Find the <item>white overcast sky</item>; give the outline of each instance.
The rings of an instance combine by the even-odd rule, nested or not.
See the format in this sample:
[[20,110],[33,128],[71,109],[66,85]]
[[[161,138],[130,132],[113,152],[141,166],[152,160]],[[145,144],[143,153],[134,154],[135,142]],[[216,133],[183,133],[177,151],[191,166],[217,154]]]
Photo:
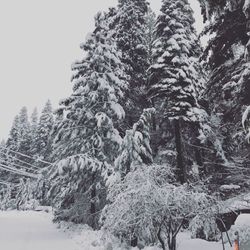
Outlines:
[[[10,129],[14,116],[18,113],[22,106],[27,106],[30,113],[36,106],[40,110],[48,99],[50,98],[55,108],[61,98],[68,96],[71,92],[71,86],[70,82],[71,72],[71,63],[77,59],[81,58],[82,53],[79,48],[79,44],[84,41],[87,33],[92,31],[94,23],[93,18],[98,11],[106,10],[112,6],[116,6],[118,0],[18,0],[7,0],[5,1],[0,1],[0,120],[0,138],[6,138]],[[199,7],[197,0],[189,0],[195,12],[196,25],[199,32],[202,28],[202,20]],[[159,11],[162,0],[149,0],[154,11]]]

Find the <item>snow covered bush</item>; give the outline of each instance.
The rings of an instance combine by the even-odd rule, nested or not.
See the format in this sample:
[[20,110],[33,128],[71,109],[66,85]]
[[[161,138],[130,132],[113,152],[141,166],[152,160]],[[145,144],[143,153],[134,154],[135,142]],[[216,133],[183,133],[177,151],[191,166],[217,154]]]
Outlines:
[[1,210],[6,210],[10,207],[11,193],[11,187],[9,184],[3,191],[3,193],[1,197],[1,199],[0,206]]
[[152,165],[148,166],[144,165],[138,165],[136,170],[127,174],[122,182],[116,183],[110,187],[108,197],[110,204],[105,207],[102,213],[103,228],[110,233],[115,235],[128,242],[136,238],[142,241],[147,245],[151,243],[155,243],[160,242],[164,250],[166,242],[170,250],[176,250],[176,237],[185,222],[199,214],[204,214],[211,201],[210,197],[204,193],[196,191],[187,184],[178,186],[174,185],[174,176],[169,166],[165,165]]
[[215,215],[211,209],[210,212],[207,208],[205,211],[206,212],[202,214],[202,213],[194,217],[191,221],[189,225],[189,228],[191,231],[192,238],[199,238],[204,239],[210,241],[218,240],[219,232],[219,230],[216,224],[216,219]]
[[21,210],[23,210],[34,209],[37,204],[37,202],[34,198],[33,200],[33,192],[34,188],[30,180],[31,179],[25,179],[27,180],[21,179],[20,178],[20,182],[18,186],[16,197],[15,196],[16,209]]

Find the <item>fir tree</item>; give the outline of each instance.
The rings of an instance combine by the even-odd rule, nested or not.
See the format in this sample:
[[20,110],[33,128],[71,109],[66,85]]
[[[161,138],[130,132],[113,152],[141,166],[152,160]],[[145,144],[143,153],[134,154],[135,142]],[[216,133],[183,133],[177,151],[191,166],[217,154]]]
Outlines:
[[[73,94],[63,102],[63,106],[59,112],[68,114],[61,121],[57,127],[57,134],[55,140],[55,154],[61,161],[56,165],[57,171],[53,175],[52,181],[53,185],[50,192],[54,200],[59,200],[58,213],[58,217],[75,221],[87,223],[94,227],[97,226],[97,211],[102,208],[105,198],[105,193],[104,180],[110,169],[120,145],[121,139],[118,132],[114,127],[117,122],[124,118],[125,113],[123,108],[120,103],[124,96],[124,92],[127,88],[126,76],[124,73],[124,67],[120,60],[121,56],[114,43],[113,34],[108,28],[109,13],[104,15],[98,14],[95,19],[96,23],[95,31],[89,35],[86,42],[80,46],[84,51],[86,55],[82,61],[75,62],[72,67],[74,72],[73,79]],[[74,215],[77,211],[78,215]]]
[[38,112],[36,107],[31,115],[31,129],[32,137],[35,138],[36,132],[37,134],[38,122]]
[[233,1],[228,0],[222,1],[206,1],[200,0],[203,12],[204,19],[208,21],[204,31],[205,34],[215,34],[209,41],[204,54],[204,58],[208,61],[211,72],[207,85],[206,94],[212,119],[212,133],[209,133],[208,142],[208,146],[214,148],[206,153],[208,174],[212,177],[211,182],[212,189],[221,185],[228,184],[237,184],[242,183],[242,186],[248,186],[248,179],[241,176],[249,176],[249,169],[243,168],[239,173],[238,168],[244,166],[248,160],[249,154],[249,149],[244,137],[244,132],[238,128],[242,128],[241,121],[245,105],[250,105],[250,84],[249,79],[250,73],[248,53],[249,27],[249,18],[248,14],[249,6],[245,0]]
[[136,167],[136,165],[147,164],[153,164],[152,151],[150,145],[150,124],[152,116],[155,110],[151,108],[152,109],[145,109],[138,122],[134,124],[132,129],[127,131],[122,144],[120,153],[115,163],[117,171],[120,173],[121,178],[122,178]]
[[[145,39],[144,39],[146,50],[147,48],[147,55],[148,65],[152,65],[153,63],[153,45],[156,38],[154,30],[155,29],[156,21],[156,15],[149,6],[147,13],[145,17],[145,24],[144,33]],[[148,80],[148,75],[146,80],[147,82]]]
[[19,149],[20,137],[20,130],[19,126],[20,122],[19,120],[19,116],[16,116],[14,119],[9,135],[6,143],[6,147],[7,147],[12,150],[17,150]]
[[145,35],[147,22],[148,4],[147,0],[118,0],[118,7],[116,15],[112,18],[115,34],[115,38],[118,48],[122,53],[122,62],[124,63],[126,72],[129,77],[129,89],[134,91],[126,91],[126,98],[127,100],[126,105],[124,105],[127,116],[125,128],[130,127],[138,120],[143,109],[149,106],[148,102],[145,96],[145,88],[147,80],[147,76],[146,71],[149,65],[148,49],[146,37]]
[[[38,157],[43,157],[41,158],[46,159],[50,156],[51,150],[51,134],[54,122],[53,112],[52,107],[50,100],[48,100],[45,105],[41,113],[40,120],[39,118],[39,122],[37,125],[35,143],[35,150]],[[33,123],[35,127],[34,120],[33,122]]]
[[[26,107],[23,107],[20,112],[19,115],[19,129],[20,143],[18,151],[20,152],[28,155],[30,150],[31,141],[30,132],[30,125],[28,117],[28,112]],[[20,156],[21,159],[25,160],[24,158]]]
[[154,58],[155,62],[150,69],[151,74],[149,95],[152,99],[161,103],[161,109],[164,113],[164,117],[173,121],[174,125],[174,132],[177,157],[178,179],[182,183],[187,180],[185,165],[183,157],[182,126],[183,122],[199,123],[205,115],[205,111],[201,109],[198,103],[199,97],[204,83],[202,72],[198,60],[201,51],[193,25],[194,23],[193,12],[187,0],[179,0],[177,1],[164,1],[161,9],[161,13],[158,18],[156,26],[156,40],[154,44]]
[[[16,115],[14,119],[6,144],[6,150],[3,150],[3,157],[2,159],[4,164],[12,166],[10,165],[12,165],[18,162],[17,161],[16,158],[18,158],[14,152],[13,151],[17,152],[20,150],[21,142],[21,124],[19,115]],[[12,174],[8,172],[4,171],[3,175],[6,175],[7,180],[16,182],[19,180]]]
[[118,48],[122,51],[122,59],[123,63],[127,65],[127,74],[131,76],[130,87],[133,88],[140,86],[145,85],[145,77],[144,73],[148,66],[147,61],[147,49],[145,45],[145,33],[146,15],[148,11],[148,3],[144,0],[138,0],[134,1],[130,0],[119,0],[118,5],[118,9],[117,14],[114,20],[116,22],[115,26],[116,36],[116,40]]

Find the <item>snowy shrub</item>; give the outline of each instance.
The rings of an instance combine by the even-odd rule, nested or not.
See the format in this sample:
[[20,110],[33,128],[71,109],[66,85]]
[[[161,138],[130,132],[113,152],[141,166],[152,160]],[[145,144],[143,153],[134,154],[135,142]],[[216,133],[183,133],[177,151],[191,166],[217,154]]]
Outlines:
[[39,177],[36,181],[34,187],[34,196],[38,201],[39,199],[40,204],[44,206],[45,205],[50,205],[50,203],[47,196],[49,187],[49,183],[47,179],[46,181],[45,175],[47,174],[48,169],[45,169],[39,176]]
[[138,166],[136,170],[127,174],[123,181],[110,187],[108,198],[111,203],[105,207],[102,214],[103,226],[105,230],[129,242],[131,240],[135,238],[139,239],[146,244],[160,242],[164,250],[166,241],[170,250],[176,249],[176,236],[186,221],[198,214],[205,213],[211,199],[204,193],[198,192],[186,184],[178,186],[172,184],[173,176],[170,166],[165,166],[153,165],[147,166]]
[[30,180],[31,179],[25,179],[27,180],[21,179],[20,178],[20,182],[18,186],[17,193],[15,199],[16,209],[21,210],[34,209],[37,203],[35,202],[33,198],[33,194],[34,188]]
[[218,240],[219,231],[217,226],[216,224],[216,220],[215,215],[210,209],[210,213],[207,212],[209,212],[207,208],[206,211],[205,209],[206,213],[195,216],[191,221],[189,225],[189,228],[191,231],[192,238],[199,238],[211,241]]
[[0,206],[1,210],[6,210],[10,208],[11,206],[11,187],[9,185],[6,187],[7,188],[3,190],[3,194],[1,198]]

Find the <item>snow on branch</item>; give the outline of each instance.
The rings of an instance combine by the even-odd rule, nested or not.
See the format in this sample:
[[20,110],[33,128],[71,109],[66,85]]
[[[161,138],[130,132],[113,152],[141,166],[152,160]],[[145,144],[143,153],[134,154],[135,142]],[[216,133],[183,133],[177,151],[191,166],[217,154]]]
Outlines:
[[150,145],[150,124],[152,115],[156,110],[153,108],[144,109],[144,110],[138,122],[134,124],[132,129],[126,131],[126,134],[123,140],[120,153],[115,162],[116,169],[120,174],[121,176],[125,176],[128,172],[132,171],[134,166],[138,164],[150,164],[153,162],[152,155],[152,151]]
[[244,112],[242,118],[242,125],[246,133],[247,133],[246,138],[249,143],[250,141],[250,106],[248,106]]
[[245,0],[244,6],[243,7],[243,11],[246,17],[249,18],[250,16],[250,0]]

